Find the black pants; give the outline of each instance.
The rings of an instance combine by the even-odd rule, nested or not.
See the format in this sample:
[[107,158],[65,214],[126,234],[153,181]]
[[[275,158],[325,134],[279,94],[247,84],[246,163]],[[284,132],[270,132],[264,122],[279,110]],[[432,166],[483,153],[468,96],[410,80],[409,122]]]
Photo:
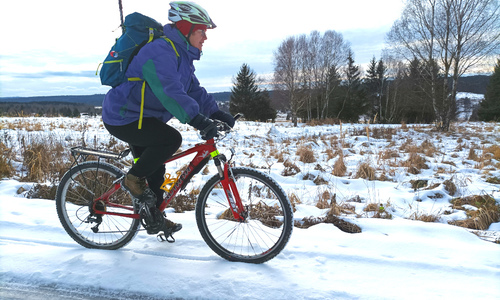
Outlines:
[[142,129],[138,129],[138,121],[122,126],[113,126],[104,124],[109,133],[119,139],[129,144],[133,154],[134,158],[140,157],[130,170],[129,173],[140,178],[144,177],[147,179],[149,187],[154,191],[157,196],[157,206],[163,201],[163,192],[160,188],[164,180],[165,167],[163,163],[175,153],[179,148],[182,142],[182,136],[176,129],[162,122],[155,118],[143,118]]

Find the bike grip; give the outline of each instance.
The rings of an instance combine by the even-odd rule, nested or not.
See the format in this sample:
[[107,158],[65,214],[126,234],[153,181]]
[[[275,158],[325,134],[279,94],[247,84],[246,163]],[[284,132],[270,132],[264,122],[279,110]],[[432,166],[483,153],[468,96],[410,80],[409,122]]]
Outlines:
[[243,117],[243,114],[242,113],[238,113],[233,116],[233,117],[236,122],[239,118]]

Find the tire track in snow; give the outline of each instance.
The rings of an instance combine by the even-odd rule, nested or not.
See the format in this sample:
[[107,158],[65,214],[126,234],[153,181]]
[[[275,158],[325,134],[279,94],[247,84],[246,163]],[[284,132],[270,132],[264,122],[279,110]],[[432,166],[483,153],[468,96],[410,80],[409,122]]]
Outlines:
[[[170,258],[174,259],[196,261],[204,261],[208,262],[213,261],[225,261],[218,256],[214,255],[210,256],[193,256],[178,254],[169,253],[157,251],[126,248],[115,250],[108,250],[116,253],[116,251],[129,252],[135,254],[145,255],[149,256],[158,257]],[[38,244],[57,247],[64,248],[87,249],[90,251],[92,250],[96,250],[103,251],[100,249],[91,249],[83,247],[79,245],[75,242],[54,242],[45,240],[31,239],[33,238],[28,239],[15,237],[0,236],[0,244],[9,244],[13,243],[24,244]]]

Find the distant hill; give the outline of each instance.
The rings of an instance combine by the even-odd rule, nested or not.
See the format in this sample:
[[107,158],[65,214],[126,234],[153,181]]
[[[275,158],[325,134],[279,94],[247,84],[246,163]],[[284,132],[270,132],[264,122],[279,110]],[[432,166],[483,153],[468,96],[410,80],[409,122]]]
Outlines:
[[0,103],[12,102],[19,103],[42,102],[56,103],[60,102],[78,104],[84,104],[96,106],[101,106],[104,98],[104,94],[97,94],[95,95],[83,95],[61,96],[46,96],[24,97],[4,97],[0,98]]
[[[13,103],[11,102],[20,103],[43,102],[55,103],[59,102],[80,104],[84,104],[96,106],[101,106],[105,95],[103,94],[96,94],[94,95],[83,95],[61,96],[46,96],[24,97],[0,97],[0,103]],[[228,102],[230,98],[231,92],[220,92],[216,93],[211,93],[214,97],[216,101],[221,102]]]
[[[98,94],[94,95],[83,95],[61,96],[48,96],[26,97],[0,97],[0,103],[10,103],[14,102],[18,103],[43,102],[50,102],[48,103],[60,102],[78,104],[83,104],[95,106],[101,106],[104,98],[104,94]],[[458,84],[458,92],[466,92],[480,94],[485,94],[489,82],[490,76],[484,75],[477,75],[473,76],[460,77]],[[217,102],[229,102],[231,92],[218,92],[216,93],[211,93]],[[272,90],[268,92],[272,95]]]
[[484,95],[488,86],[490,79],[491,76],[487,75],[476,75],[474,76],[470,76],[460,77],[458,81],[458,92],[465,92],[478,94],[482,94]]

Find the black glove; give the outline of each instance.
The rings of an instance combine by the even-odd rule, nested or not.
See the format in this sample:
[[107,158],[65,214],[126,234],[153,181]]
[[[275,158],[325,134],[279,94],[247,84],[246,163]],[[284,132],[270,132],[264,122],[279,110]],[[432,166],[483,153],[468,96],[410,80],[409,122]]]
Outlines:
[[235,123],[235,119],[229,114],[223,111],[219,110],[220,111],[217,111],[210,116],[211,119],[214,119],[219,120],[226,123],[227,124],[232,128],[233,128]]
[[199,114],[193,118],[188,124],[199,130],[201,135],[202,139],[207,140],[209,140],[217,136],[217,128],[216,124],[205,116],[201,114]]

